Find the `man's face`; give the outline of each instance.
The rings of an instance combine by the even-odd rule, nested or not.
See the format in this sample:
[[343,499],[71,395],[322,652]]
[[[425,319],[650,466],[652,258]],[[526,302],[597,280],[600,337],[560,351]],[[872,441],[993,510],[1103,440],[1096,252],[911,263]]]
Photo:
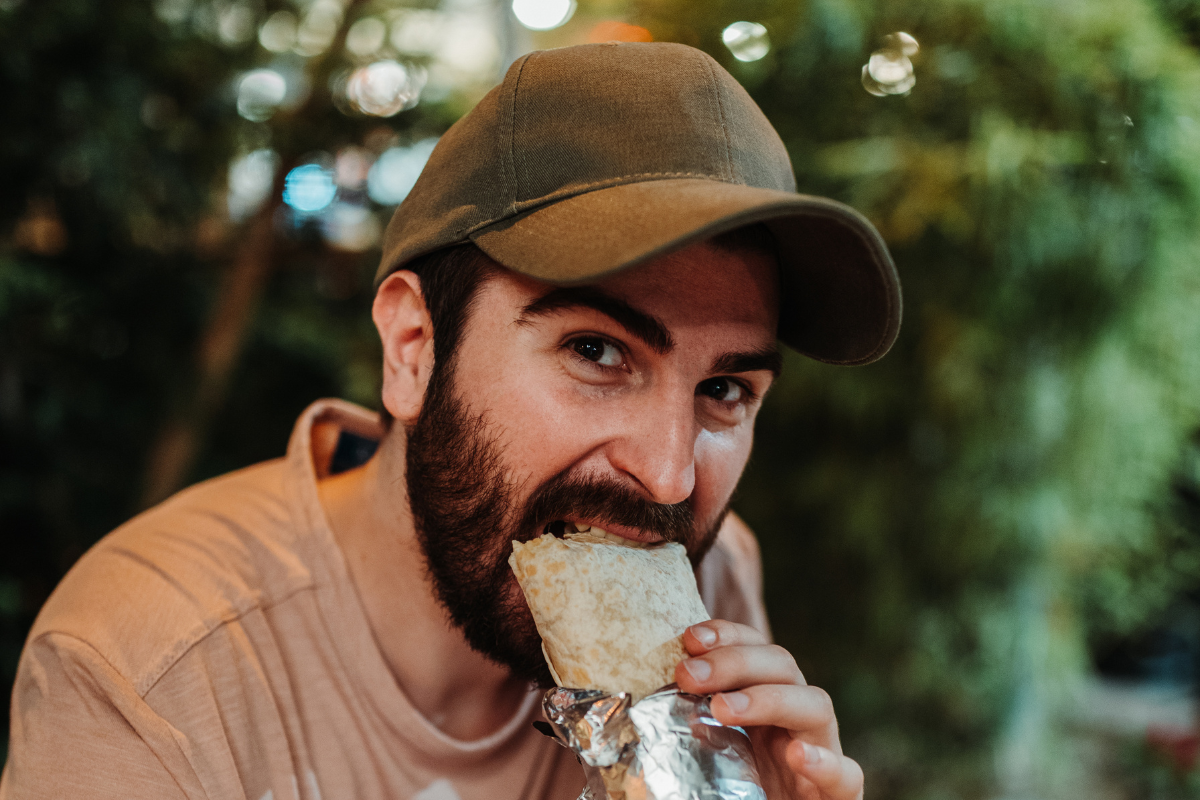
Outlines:
[[751,450],[754,418],[780,364],[775,346],[777,291],[774,260],[756,249],[727,250],[704,242],[587,287],[555,288],[501,269],[478,290],[451,372],[432,382],[420,415],[410,431],[406,461],[409,499],[437,595],[472,646],[526,678],[550,684],[535,626],[507,562],[512,542],[589,525],[640,541],[678,541],[696,563],[712,543]]

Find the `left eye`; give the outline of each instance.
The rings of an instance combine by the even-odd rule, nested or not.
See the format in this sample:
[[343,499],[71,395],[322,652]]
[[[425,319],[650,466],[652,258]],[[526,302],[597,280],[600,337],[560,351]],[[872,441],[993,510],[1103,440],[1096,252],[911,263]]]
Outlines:
[[730,403],[744,401],[746,392],[740,384],[728,378],[719,377],[706,380],[700,383],[697,388],[697,393],[722,402]]
[[611,343],[599,338],[589,337],[576,340],[571,344],[571,348],[576,354],[589,361],[605,367],[618,367],[622,365],[623,359],[620,349]]

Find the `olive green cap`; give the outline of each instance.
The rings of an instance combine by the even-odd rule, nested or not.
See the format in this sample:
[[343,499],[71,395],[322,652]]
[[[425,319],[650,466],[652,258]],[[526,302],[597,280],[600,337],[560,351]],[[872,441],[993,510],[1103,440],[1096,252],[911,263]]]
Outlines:
[[899,280],[885,244],[873,226],[853,209],[830,199],[798,194],[787,150],[766,117],[737,81],[706,53],[684,45],[663,42],[590,44],[530,53],[513,62],[504,80],[442,136],[409,196],[398,207],[386,231],[377,283],[416,257],[469,240],[507,269],[557,285],[586,283],[735,228],[762,221],[775,237],[781,280],[779,339],[802,354],[833,364],[866,364],[883,356],[895,341],[902,317]]

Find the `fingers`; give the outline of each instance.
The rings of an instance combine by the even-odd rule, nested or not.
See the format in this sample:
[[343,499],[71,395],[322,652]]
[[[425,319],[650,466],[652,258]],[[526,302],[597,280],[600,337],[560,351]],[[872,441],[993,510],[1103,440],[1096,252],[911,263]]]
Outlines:
[[783,737],[779,749],[769,748],[786,762],[788,769],[814,785],[822,798],[833,800],[862,800],[863,775],[860,765],[842,755],[833,705],[829,695],[821,688],[808,686],[793,657],[785,649],[768,643],[765,636],[755,628],[722,620],[710,620],[690,627],[682,637],[689,656],[676,667],[676,682],[684,692],[713,695],[711,706],[714,717],[723,724],[776,732]]
[[790,652],[776,645],[734,645],[715,648],[700,656],[683,660],[676,669],[676,680],[682,690],[698,694],[713,694],[759,684],[803,684],[803,678]]
[[819,687],[776,685],[760,685],[716,695],[711,704],[714,717],[723,724],[741,726],[776,726],[833,749],[840,755],[835,714],[829,695]]
[[714,648],[735,645],[758,645],[767,644],[767,639],[761,632],[750,626],[714,619],[691,626],[684,632],[684,645],[690,655],[701,655]]
[[862,799],[864,781],[862,769],[856,761],[825,748],[802,741],[796,740],[789,744],[785,755],[790,768],[808,778],[820,791],[822,797],[850,800]]

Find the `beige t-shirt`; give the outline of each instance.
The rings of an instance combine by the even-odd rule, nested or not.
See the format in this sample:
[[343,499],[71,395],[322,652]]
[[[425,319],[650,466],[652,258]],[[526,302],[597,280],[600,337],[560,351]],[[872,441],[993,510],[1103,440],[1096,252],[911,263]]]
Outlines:
[[[576,758],[532,727],[539,714],[539,693],[531,691],[516,716],[485,739],[465,742],[448,737],[415,710],[387,668],[318,499],[317,482],[327,471],[337,433],[343,429],[372,438],[382,433],[376,415],[344,402],[325,400],[308,407],[296,424],[286,458],[254,466],[192,487],[112,532],[80,559],[50,598],[35,623],[21,658],[13,696],[9,758],[0,785],[0,800],[67,798],[257,800],[363,800],[389,798],[424,800],[574,799],[583,786]],[[703,596],[712,615],[765,627],[757,544],[744,526],[732,519],[699,571]]]

